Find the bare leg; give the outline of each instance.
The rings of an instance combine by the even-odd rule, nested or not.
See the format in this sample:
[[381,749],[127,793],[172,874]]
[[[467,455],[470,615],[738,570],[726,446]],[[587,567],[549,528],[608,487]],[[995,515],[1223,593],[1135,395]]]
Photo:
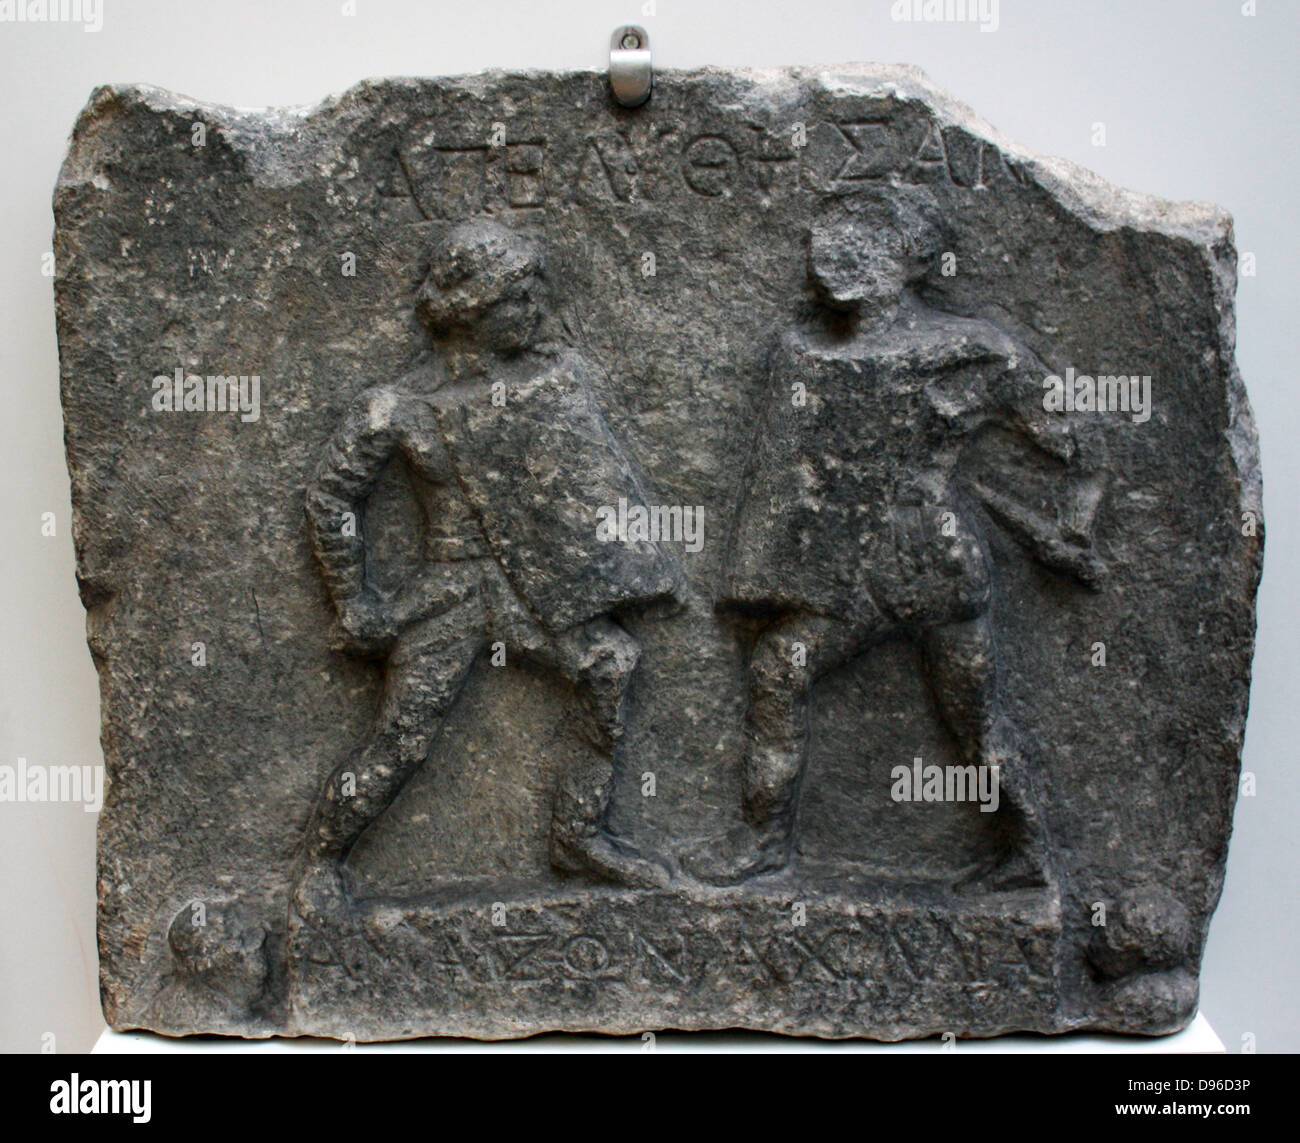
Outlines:
[[668,868],[640,854],[629,842],[613,837],[607,826],[615,747],[622,735],[625,697],[641,651],[636,640],[613,620],[601,617],[562,634],[554,643],[555,665],[574,686],[583,707],[582,734],[592,749],[559,777],[553,806],[551,844],[552,863],[565,870],[583,872],[620,884],[642,887],[665,887],[671,879]]
[[307,865],[299,880],[299,909],[326,910],[345,904],[346,892],[341,880],[341,866],[364,831],[388,809],[404,785],[423,764],[444,719],[458,697],[484,641],[476,600],[439,617],[416,624],[403,634],[388,658],[383,697],[370,737],[358,754],[339,765],[327,780],[307,834]]
[[966,763],[995,768],[999,785],[1000,808],[994,816],[1001,819],[1000,853],[992,866],[977,873],[975,883],[991,889],[1007,889],[1047,884],[1049,876],[1041,815],[1032,779],[1013,725],[998,709],[995,650],[987,614],[970,621],[930,629],[921,637],[928,681],[943,717],[957,741]]
[[697,855],[689,864],[695,875],[718,884],[732,884],[754,874],[784,866],[789,861],[798,797],[806,765],[812,683],[865,650],[881,632],[873,628],[820,616],[799,615],[786,618],[766,629],[758,637],[749,663],[749,696],[741,777],[743,812],[753,834],[739,840],[739,846],[724,845],[723,851]]

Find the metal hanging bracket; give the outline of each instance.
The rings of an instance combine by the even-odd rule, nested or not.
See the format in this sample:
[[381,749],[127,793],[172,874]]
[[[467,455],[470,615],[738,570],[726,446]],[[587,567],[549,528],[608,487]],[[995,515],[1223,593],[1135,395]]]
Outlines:
[[652,62],[649,36],[640,26],[619,26],[612,34],[610,46],[609,80],[614,97],[621,106],[633,108],[644,104],[650,97],[652,85]]

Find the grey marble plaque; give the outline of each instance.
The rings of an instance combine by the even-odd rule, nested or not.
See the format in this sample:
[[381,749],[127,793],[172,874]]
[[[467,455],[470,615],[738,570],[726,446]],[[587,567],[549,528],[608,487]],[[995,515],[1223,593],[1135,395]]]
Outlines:
[[1232,221],[1219,208],[1145,198],[1016,147],[909,68],[662,72],[646,106],[620,109],[597,73],[537,73],[367,82],[314,108],[242,112],[143,87],[102,87],[79,118],[55,196],[59,341],[80,590],[100,681],[108,787],[98,838],[102,1001],[110,1025],[172,1034],[517,1037],[548,1030],[758,1029],[828,1037],[988,1036],[1011,1030],[1169,1033],[1195,1013],[1199,960],[1223,876],[1246,714],[1262,536],[1256,432],[1234,358]]

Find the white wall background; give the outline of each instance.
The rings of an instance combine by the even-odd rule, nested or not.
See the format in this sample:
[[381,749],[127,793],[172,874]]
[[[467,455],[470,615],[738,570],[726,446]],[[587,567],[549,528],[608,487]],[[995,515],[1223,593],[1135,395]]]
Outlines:
[[[1000,0],[996,32],[970,24],[895,23],[892,0],[654,0],[593,0],[355,1],[353,16],[336,0],[103,0],[103,30],[88,33],[78,24],[0,23],[0,383],[5,394],[0,431],[0,765],[98,763],[98,696],[74,580],[67,476],[63,459],[51,280],[40,272],[53,230],[50,199],[68,132],[93,86],[106,81],[142,81],[239,107],[312,103],[367,76],[452,74],[490,67],[604,68],[609,34],[620,22],[644,23],[660,66],[809,64],[864,60],[913,63],[1015,140],[1037,151],[1068,157],[1120,185],[1172,198],[1213,200],[1235,213],[1239,249],[1257,254],[1259,272],[1239,289],[1239,357],[1262,431],[1268,533],[1245,767],[1257,775],[1258,795],[1239,804],[1223,902],[1212,926],[1201,1006],[1232,1052],[1251,1034],[1260,1051],[1300,1050],[1296,871],[1300,773],[1289,753],[1300,739],[1300,636],[1294,570],[1300,557],[1295,494],[1300,473],[1300,402],[1286,362],[1300,362],[1300,232],[1297,228],[1300,6],[1292,0],[1257,0],[1257,14],[1243,15],[1243,0]],[[96,989],[93,815],[69,805],[0,804],[0,1051],[39,1051],[51,1034],[58,1051],[87,1050],[101,1028]],[[56,513],[57,535],[41,536],[41,513]],[[1106,124],[1105,146],[1092,145],[1096,122]]]

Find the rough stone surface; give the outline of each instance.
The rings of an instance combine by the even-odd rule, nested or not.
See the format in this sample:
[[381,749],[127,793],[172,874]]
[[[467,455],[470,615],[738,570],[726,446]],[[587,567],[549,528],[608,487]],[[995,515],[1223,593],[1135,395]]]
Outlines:
[[[600,74],[507,74],[366,83],[311,110],[234,111],[143,87],[100,88],[79,120],[55,196],[60,354],[80,587],[100,683],[109,787],[99,827],[99,942],[104,1010],[111,1026],[179,1034],[516,1037],[543,1031],[747,1028],[830,1037],[988,1036],[1009,1030],[1171,1032],[1194,1014],[1200,953],[1222,883],[1246,711],[1262,540],[1256,433],[1233,358],[1235,262],[1230,219],[1215,207],[1147,199],[1016,147],[908,68],[664,72],[644,108],[618,109]],[[1103,409],[1054,407],[1051,377],[1124,378],[1097,386]]]

